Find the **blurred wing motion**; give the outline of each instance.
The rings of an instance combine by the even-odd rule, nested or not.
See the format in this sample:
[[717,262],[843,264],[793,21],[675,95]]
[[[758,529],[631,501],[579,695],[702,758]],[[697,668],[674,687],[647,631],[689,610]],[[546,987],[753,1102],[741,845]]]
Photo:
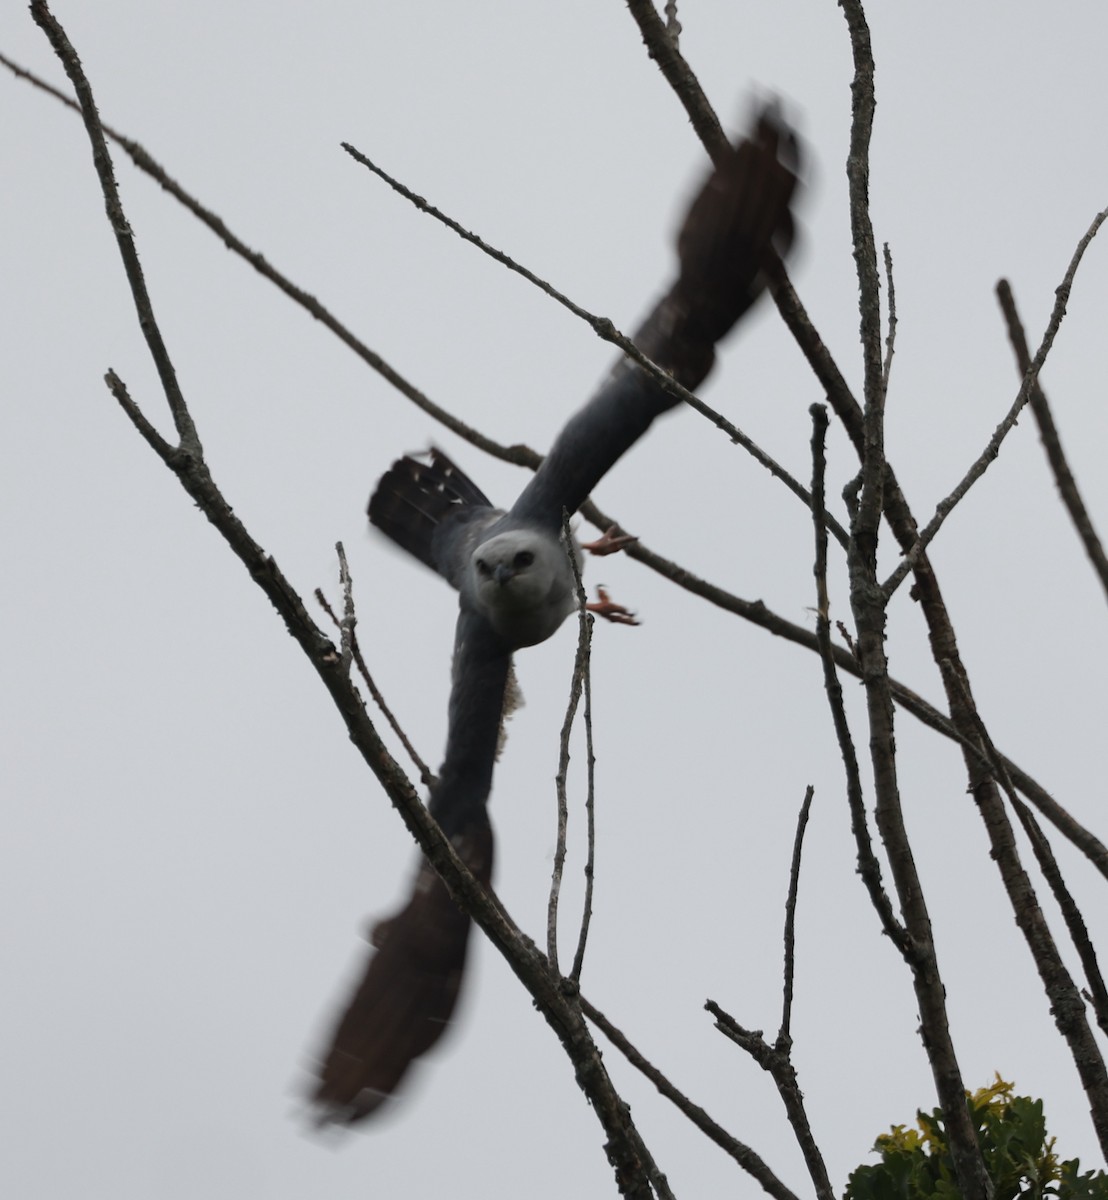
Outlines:
[[[472,920],[455,903],[428,861],[421,860],[409,902],[398,914],[375,925],[371,938],[374,950],[354,994],[336,1024],[311,1097],[319,1124],[353,1123],[372,1114],[396,1089],[414,1060],[432,1046],[444,1032],[459,994]],[[494,843],[487,808],[511,662],[511,653],[479,617],[463,609],[457,621],[453,681],[449,705],[447,749],[443,766],[432,790],[429,809],[463,861],[485,887],[491,882]]]
[[[529,625],[516,597],[510,619],[473,580],[475,567],[489,576],[492,563],[504,578],[557,560],[571,576],[559,538],[563,508],[572,514],[620,457],[676,400],[641,368],[624,357],[591,401],[567,423],[551,451],[508,514],[496,509],[451,461],[435,450],[427,462],[404,457],[382,478],[369,505],[370,520],[409,553],[439,573],[461,592],[445,758],[429,808],[471,870],[487,885],[491,875],[493,843],[487,810],[512,650],[549,635],[573,606],[564,606],[564,577],[534,601]],[[798,150],[795,135],[771,104],[713,171],[693,201],[678,238],[679,276],[635,336],[635,345],[688,389],[697,387],[713,366],[714,346],[758,298],[779,255],[786,253],[794,230],[789,206],[797,183]],[[320,1122],[353,1123],[371,1114],[397,1088],[412,1062],[440,1037],[454,1009],[463,973],[471,923],[427,864],[421,865],[409,903],[396,916],[376,926],[369,966],[335,1026],[313,1096]]]
[[[634,345],[687,389],[695,389],[709,373],[714,361],[714,346],[758,299],[779,256],[786,254],[794,235],[790,203],[797,184],[798,149],[796,136],[772,104],[761,111],[752,129],[713,170],[692,203],[678,237],[679,277],[635,334]],[[511,510],[512,517],[560,529],[563,508],[573,514],[616,461],[647,431],[653,420],[679,402],[632,361],[622,357],[599,392],[564,427],[552,449]]]
[[[451,1017],[458,997],[468,945],[471,921],[454,902],[429,863],[421,863],[409,902],[398,914],[375,925],[370,940],[374,950],[349,1005],[337,1026],[312,1099],[318,1107],[318,1124],[353,1123],[370,1115],[393,1094],[413,1062],[437,1041]],[[463,856],[470,868],[487,887],[491,878],[492,836],[486,821],[482,837],[470,837],[475,857]]]

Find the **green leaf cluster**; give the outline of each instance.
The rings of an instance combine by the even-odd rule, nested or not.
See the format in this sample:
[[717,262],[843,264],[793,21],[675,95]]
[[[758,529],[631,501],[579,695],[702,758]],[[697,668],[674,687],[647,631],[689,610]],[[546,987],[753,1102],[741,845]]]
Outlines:
[[[997,1075],[994,1084],[967,1095],[967,1104],[997,1200],[1108,1200],[1108,1175],[1101,1171],[1080,1173],[1078,1159],[1058,1161],[1054,1138],[1047,1136],[1042,1101],[1014,1095],[1014,1086]],[[929,1113],[918,1112],[915,1127],[899,1125],[877,1138],[874,1148],[881,1156],[880,1163],[860,1166],[849,1177],[844,1200],[960,1200],[941,1109]]]

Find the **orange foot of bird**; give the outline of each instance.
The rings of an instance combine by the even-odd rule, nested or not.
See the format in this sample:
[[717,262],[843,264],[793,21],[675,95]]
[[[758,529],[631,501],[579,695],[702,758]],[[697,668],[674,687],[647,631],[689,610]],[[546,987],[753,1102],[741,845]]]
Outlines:
[[603,586],[597,586],[598,601],[587,603],[585,607],[587,611],[594,613],[613,623],[636,626],[640,623],[634,614],[623,606],[612,602],[607,592]]
[[618,525],[611,525],[600,538],[588,543],[581,543],[581,548],[597,556],[603,556],[615,553],[640,540],[634,535],[620,534]]

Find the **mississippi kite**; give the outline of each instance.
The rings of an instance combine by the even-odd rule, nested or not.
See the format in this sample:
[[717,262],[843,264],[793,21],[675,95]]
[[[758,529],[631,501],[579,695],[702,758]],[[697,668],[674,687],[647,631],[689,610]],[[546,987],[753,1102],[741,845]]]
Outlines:
[[[633,361],[622,357],[594,397],[566,424],[545,460],[508,511],[496,509],[473,483],[441,453],[432,452],[429,462],[402,458],[383,476],[368,506],[371,523],[458,589],[460,599],[444,760],[428,808],[473,873],[487,886],[492,872],[493,840],[487,809],[513,651],[546,640],[575,607],[574,579],[562,538],[563,510],[573,514],[611,467],[677,399]],[[798,148],[794,133],[771,104],[758,112],[750,130],[717,165],[692,203],[677,240],[680,274],[634,337],[636,347],[689,390],[699,385],[714,364],[714,346],[759,297],[777,255],[787,252],[793,232],[790,204],[797,180]],[[356,991],[336,1023],[312,1096],[320,1123],[353,1123],[372,1114],[395,1090],[413,1062],[441,1036],[458,998],[471,923],[424,860],[406,907],[372,931],[373,952]]]

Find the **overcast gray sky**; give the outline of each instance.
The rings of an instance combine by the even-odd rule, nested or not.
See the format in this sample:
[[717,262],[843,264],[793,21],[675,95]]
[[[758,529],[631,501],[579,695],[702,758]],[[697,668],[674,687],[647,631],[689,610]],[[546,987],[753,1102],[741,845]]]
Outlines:
[[[5,970],[0,1059],[5,1196],[93,1200],[614,1195],[599,1130],[554,1039],[500,959],[481,942],[458,1026],[385,1122],[336,1146],[303,1132],[297,1092],[372,917],[396,902],[415,861],[410,838],[349,744],[331,704],[260,592],[115,406],[101,379],[111,366],[162,429],[169,425],[135,320],[79,120],[53,100],[4,75],[3,307],[4,827],[0,888]],[[497,439],[543,449],[604,373],[612,355],[580,321],[406,204],[342,153],[343,139],[588,307],[630,329],[668,277],[674,224],[706,157],[619,0],[501,3],[55,2],[108,122],[143,143],[175,177],[436,401]],[[628,560],[608,559],[589,570],[643,616],[641,629],[598,628],[594,659],[599,834],[596,909],[583,989],[681,1087],[805,1195],[807,1180],[770,1081],[711,1027],[704,999],[771,1033],[779,1020],[781,919],[796,812],[808,783],[816,788],[798,915],[795,1063],[837,1188],[884,1128],[935,1102],[910,985],[856,878],[840,765],[813,656],[689,598]],[[871,189],[876,235],[893,249],[900,322],[889,403],[889,454],[918,516],[926,518],[987,440],[1019,385],[991,289],[1008,274],[1036,344],[1074,246],[1108,197],[1104,5],[932,1],[870,5],[878,94]],[[515,498],[523,473],[488,459],[433,424],[117,154],[117,172],[159,317],[216,477],[239,515],[300,589],[336,591],[335,540],[349,549],[365,651],[388,698],[427,759],[441,752],[455,599],[441,582],[366,531],[364,499],[396,454],[438,443],[500,503]],[[934,557],[984,716],[997,742],[1103,838],[1105,602],[1064,518],[1028,416],[934,546]],[[902,789],[937,934],[957,1046],[970,1087],[1002,1075],[1044,1100],[1062,1153],[1098,1161],[1086,1105],[1001,892],[954,748],[900,716]],[[682,48],[727,125],[736,128],[751,88],[783,93],[809,150],[795,284],[850,382],[861,380],[844,177],[851,65],[845,21],[832,0],[769,4],[685,0]],[[706,422],[687,410],[669,417],[604,481],[597,498],[652,548],[794,621],[812,624],[811,532],[806,511]],[[517,662],[527,706],[515,717],[493,791],[500,896],[527,931],[541,935],[555,830],[553,772],[575,641],[570,627]],[[810,473],[808,406],[822,395],[768,303],[733,338],[703,395],[802,478]],[[1105,245],[1093,243],[1043,379],[1094,516],[1108,525]],[[678,1196],[754,1195],[758,1189],[609,1051],[606,1060]],[[892,671],[934,701],[942,695],[917,610],[903,589],[890,614]],[[0,49],[59,84],[65,77],[23,4],[0,10]],[[1054,839],[1102,952],[1108,930],[1102,878]],[[830,440],[832,498],[855,470],[844,438]],[[833,617],[849,621],[842,559],[833,554]],[[579,904],[581,853],[575,840],[565,908]],[[858,744],[866,746],[856,687],[847,684]]]

